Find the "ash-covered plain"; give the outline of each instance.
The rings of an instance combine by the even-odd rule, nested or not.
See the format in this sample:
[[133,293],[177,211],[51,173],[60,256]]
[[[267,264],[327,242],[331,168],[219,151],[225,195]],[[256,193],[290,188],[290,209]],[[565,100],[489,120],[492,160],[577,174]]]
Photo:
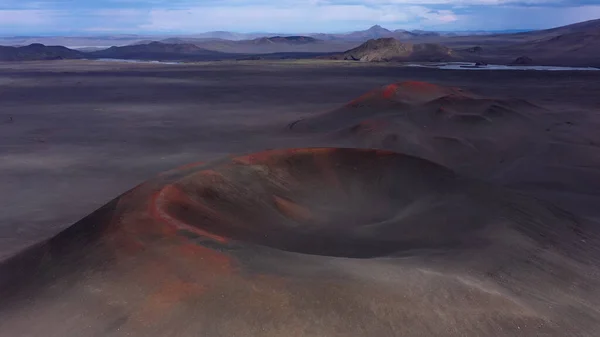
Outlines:
[[598,204],[600,189],[598,122],[597,74],[582,72],[476,72],[328,62],[241,62],[170,65],[61,61],[0,64],[0,99],[2,103],[0,199],[6,211],[0,216],[2,259],[0,266],[0,335],[7,336],[473,336],[593,336],[600,327]]

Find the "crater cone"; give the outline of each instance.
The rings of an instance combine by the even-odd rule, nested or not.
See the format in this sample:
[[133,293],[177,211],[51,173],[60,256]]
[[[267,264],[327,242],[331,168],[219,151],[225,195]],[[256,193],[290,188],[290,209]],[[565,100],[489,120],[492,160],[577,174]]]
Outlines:
[[[372,331],[374,336],[417,335],[448,336],[448,331],[458,331],[455,335],[516,336],[592,336],[598,321],[593,309],[598,307],[598,237],[596,226],[547,203],[499,187],[461,177],[441,166],[417,157],[373,149],[305,148],[269,151],[207,163],[195,163],[166,172],[130,190],[52,238],[35,245],[0,264],[0,323],[2,336],[211,336],[238,335],[251,331],[258,335],[282,335],[278,327],[293,324],[312,327],[298,332],[297,336],[360,336]],[[436,313],[441,309],[449,319],[441,321]],[[373,302],[382,310],[373,311]]]
[[398,216],[400,211],[423,197],[432,197],[451,190],[456,182],[451,171],[421,159],[391,152],[374,150],[315,148],[309,149],[275,150],[237,158],[185,176],[162,189],[155,205],[159,212],[181,227],[219,238],[224,238],[262,245],[289,251],[311,254],[352,257],[373,257],[414,248],[426,248],[450,242],[454,236],[444,236],[444,228],[439,228],[437,233],[421,237],[410,225],[404,226]]

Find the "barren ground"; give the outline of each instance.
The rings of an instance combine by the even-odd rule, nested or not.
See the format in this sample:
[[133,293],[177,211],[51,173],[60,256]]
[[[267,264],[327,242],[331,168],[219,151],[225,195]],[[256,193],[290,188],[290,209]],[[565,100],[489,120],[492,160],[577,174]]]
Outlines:
[[[373,88],[404,80],[418,80],[464,88],[484,96],[522,99],[552,109],[552,124],[559,120],[564,122],[554,139],[560,139],[561,156],[556,159],[550,171],[533,172],[530,176],[537,179],[549,172],[548,179],[556,184],[523,182],[513,186],[554,202],[581,215],[592,218],[599,217],[600,191],[600,138],[596,135],[600,122],[600,75],[592,72],[490,71],[459,71],[399,67],[394,65],[300,62],[220,62],[186,65],[169,65],[79,61],[0,63],[0,201],[3,211],[0,215],[0,257],[6,257],[24,246],[57,233],[125,191],[165,170],[192,162],[206,161],[229,155],[280,147],[345,145],[333,140],[290,135],[285,129],[288,122],[337,108]],[[570,160],[569,154],[577,155],[578,160]]]

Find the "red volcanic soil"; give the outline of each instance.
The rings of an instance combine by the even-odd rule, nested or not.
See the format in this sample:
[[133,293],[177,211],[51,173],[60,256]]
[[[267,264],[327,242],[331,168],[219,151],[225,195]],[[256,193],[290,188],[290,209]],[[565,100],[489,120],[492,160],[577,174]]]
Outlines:
[[394,83],[371,91],[350,102],[345,106],[353,107],[365,104],[381,104],[386,101],[397,101],[412,104],[425,102],[449,95],[468,95],[460,89],[456,88],[449,88],[436,85],[428,82],[412,81],[406,81],[404,82]]
[[338,109],[291,123],[288,128],[295,133],[310,132],[327,138],[346,143],[350,141],[353,146],[388,149],[421,157],[477,177],[507,176],[506,174],[489,170],[504,170],[511,167],[511,163],[521,159],[524,151],[535,151],[539,143],[549,143],[544,132],[545,126],[536,125],[534,115],[547,112],[540,107],[523,100],[503,98],[483,97],[457,87],[447,87],[425,82],[406,81],[391,84],[371,91]]
[[[79,335],[136,336],[223,336],[254,331],[259,335],[279,335],[280,327],[311,326],[294,330],[295,336],[364,336],[361,327],[385,336],[389,328],[407,334],[417,329],[445,337],[454,327],[475,329],[489,335],[515,336],[514,332],[522,329],[525,337],[535,332],[558,336],[568,331],[584,335],[594,330],[595,312],[586,310],[600,302],[586,291],[597,288],[596,269],[598,237],[583,220],[542,202],[459,176],[447,168],[419,158],[382,150],[338,148],[304,148],[266,151],[205,164],[197,163],[167,172],[127,192],[48,241],[43,242],[0,264],[0,336],[75,336]],[[432,311],[445,307],[449,321],[433,319]],[[564,276],[577,281],[578,287],[563,287]],[[565,310],[583,315],[574,325]],[[493,325],[488,325],[489,315],[498,315]],[[523,268],[535,260],[539,268]],[[382,311],[369,309],[374,300]],[[314,319],[326,314],[325,323]],[[523,328],[511,328],[515,321]]]
[[[182,230],[223,243],[231,239],[246,242],[251,242],[280,249],[312,254],[357,257],[366,257],[386,254],[402,248],[400,242],[386,238],[360,236],[357,231],[361,226],[385,220],[393,214],[396,206],[391,194],[396,185],[391,176],[391,167],[398,166],[401,159],[408,176],[420,177],[432,169],[431,181],[411,181],[415,195],[422,189],[426,190],[451,178],[453,174],[440,167],[385,151],[349,150],[318,148],[266,152],[234,158],[230,162],[204,169],[184,177],[163,188],[153,200],[153,216],[170,225]],[[387,186],[381,181],[389,181]]]
[[371,91],[348,103],[341,108],[312,118],[296,121],[290,124],[289,128],[293,130],[333,130],[347,124],[359,123],[363,120],[383,115],[396,114],[401,114],[417,107],[439,99],[452,97],[457,100],[466,99],[473,101],[478,100],[476,96],[459,88],[445,87],[425,82],[413,81],[406,81],[388,85]]

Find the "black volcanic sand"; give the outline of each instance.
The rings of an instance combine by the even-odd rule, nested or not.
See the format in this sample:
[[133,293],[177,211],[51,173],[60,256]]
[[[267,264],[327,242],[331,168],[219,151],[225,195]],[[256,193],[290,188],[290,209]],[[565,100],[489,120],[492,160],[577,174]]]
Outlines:
[[418,158],[380,150],[310,148],[269,151],[170,171],[131,190],[48,241],[40,244],[0,264],[1,323],[3,336],[164,336],[299,335],[339,336],[454,335],[490,336],[593,335],[599,326],[598,231],[583,220],[548,203],[455,175],[451,170]]
[[[1,131],[0,196],[5,211],[0,217],[0,250],[5,256],[27,244],[69,228],[0,264],[0,336],[184,336],[279,335],[304,336],[400,335],[423,336],[592,336],[600,329],[597,208],[600,192],[598,116],[600,82],[597,74],[570,72],[469,72],[340,63],[273,63],[261,62],[217,63],[179,66],[72,61],[0,64]],[[112,197],[143,181],[140,185],[91,213]],[[260,152],[270,148],[296,148]]]

